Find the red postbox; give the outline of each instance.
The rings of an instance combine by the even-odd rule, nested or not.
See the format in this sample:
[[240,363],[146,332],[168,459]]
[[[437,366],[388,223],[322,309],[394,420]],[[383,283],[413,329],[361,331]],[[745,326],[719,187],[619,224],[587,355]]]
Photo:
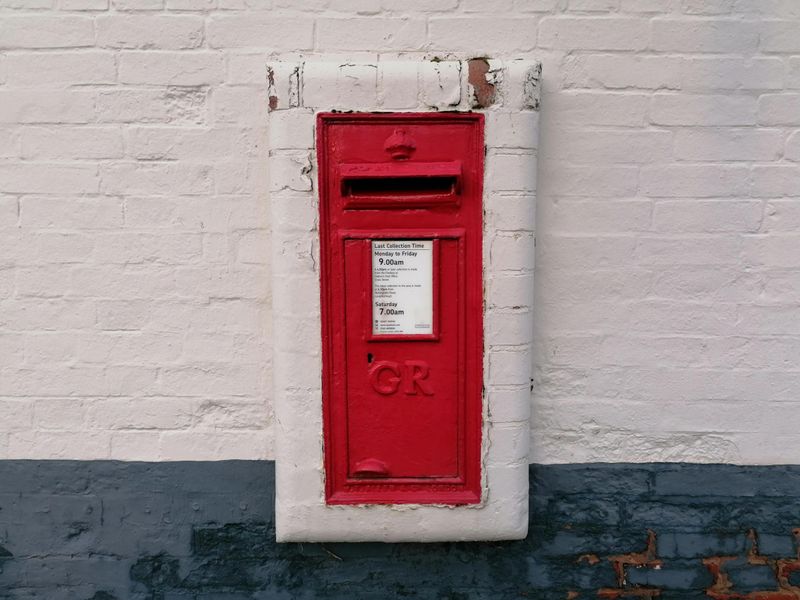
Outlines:
[[329,504],[394,503],[454,504],[479,503],[481,495],[482,358],[483,354],[482,279],[483,115],[470,113],[324,114],[317,118],[317,149],[319,166],[323,359],[323,402],[326,481],[326,499]]

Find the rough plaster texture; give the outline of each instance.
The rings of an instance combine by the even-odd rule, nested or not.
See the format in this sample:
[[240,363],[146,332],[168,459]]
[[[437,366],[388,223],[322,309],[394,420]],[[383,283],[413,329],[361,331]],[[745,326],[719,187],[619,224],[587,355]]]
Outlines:
[[116,458],[153,460],[272,457],[268,188],[266,145],[267,61],[277,54],[401,52],[410,57],[534,56],[544,63],[539,168],[532,459],[539,462],[684,460],[753,463],[797,462],[800,331],[800,233],[800,5],[794,0],[521,0],[414,2],[341,0],[0,0],[0,457]]
[[[527,535],[528,452],[531,368],[533,243],[540,67],[534,60],[479,61],[481,75],[468,62],[393,60],[383,57],[373,62],[312,60],[269,63],[268,69],[270,114],[269,152],[272,253],[273,368],[276,446],[276,532],[278,541],[416,541],[518,539]],[[483,214],[484,350],[482,414],[481,503],[473,506],[328,506],[325,502],[321,360],[319,221],[318,175],[314,135],[315,113],[344,108],[363,111],[386,110],[429,112],[440,110],[482,110],[485,115],[485,181],[482,200]],[[476,92],[488,85],[485,95]]]

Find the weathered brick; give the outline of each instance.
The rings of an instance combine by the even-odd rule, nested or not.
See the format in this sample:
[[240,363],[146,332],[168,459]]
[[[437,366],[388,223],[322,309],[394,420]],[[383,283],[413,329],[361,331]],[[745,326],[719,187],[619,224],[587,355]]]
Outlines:
[[116,228],[122,225],[123,217],[123,210],[122,201],[118,198],[105,198],[89,199],[64,197],[26,196],[20,200],[20,222],[22,227],[31,229],[46,228],[89,230],[97,228]]
[[61,0],[60,5],[61,10],[90,11],[106,11],[109,7],[109,0]]
[[686,53],[738,53],[747,54],[755,51],[759,40],[759,31],[756,23],[732,19],[690,19],[685,18],[665,19],[658,18],[651,21],[652,35],[650,47],[657,51],[668,51]]
[[161,10],[164,5],[164,0],[112,0],[112,4],[115,9],[122,11],[141,11]]
[[189,163],[146,163],[119,162],[102,165],[100,169],[101,189],[105,194],[152,194],[157,195],[168,189],[171,193],[184,194],[207,194],[213,190],[212,170],[209,165]]
[[708,92],[715,90],[778,90],[783,88],[785,83],[785,67],[783,61],[777,57],[744,59],[736,58],[697,57],[684,59],[679,66],[681,88],[688,91]]
[[67,194],[96,193],[99,188],[98,170],[96,165],[76,163],[69,164],[36,163],[26,162],[12,165],[4,164],[0,165],[0,192],[30,194]]
[[0,89],[0,123],[51,123],[55,124],[88,123],[94,119],[95,105],[95,92],[83,90],[55,91],[49,90],[45,93],[39,90],[22,90]]
[[479,17],[461,18],[432,16],[429,21],[428,30],[428,45],[433,49],[446,51],[481,52],[493,53],[529,51],[535,47],[537,36],[537,20],[527,17],[510,18],[506,17]]
[[669,165],[667,166],[647,166],[642,169],[640,176],[640,193],[652,197],[711,197],[744,195],[750,190],[750,170],[743,166],[725,165]]
[[766,52],[787,53],[791,53],[800,51],[800,42],[797,38],[797,25],[796,21],[763,21],[759,24],[760,32],[760,49]]
[[734,7],[734,0],[683,0],[681,3],[683,13],[695,15],[726,15],[731,13]]
[[586,125],[617,126],[642,126],[646,121],[650,98],[647,94],[624,92],[625,93],[567,90],[552,94],[545,94],[543,102],[554,117],[564,124],[579,123]]
[[652,98],[650,113],[651,122],[658,125],[711,126],[751,126],[756,124],[757,103],[756,99],[750,96],[700,95],[694,95],[671,93],[655,94]]
[[644,200],[618,200],[613,198],[579,199],[561,198],[553,208],[549,218],[551,233],[613,233],[640,232],[650,229],[653,206],[651,202]]
[[98,93],[95,103],[98,123],[168,123],[176,125],[185,124],[202,124],[207,120],[208,106],[208,93],[201,88],[189,87],[169,87],[165,89],[155,89],[135,88],[102,90]]
[[9,85],[23,88],[34,87],[45,87],[50,88],[70,85],[113,84],[116,79],[116,58],[113,53],[92,51],[88,52],[46,53],[36,52],[14,53],[7,57],[6,62],[7,75],[6,80]]
[[672,147],[672,133],[667,131],[645,131],[639,130],[625,131],[594,130],[583,127],[579,129],[564,129],[556,131],[551,144],[542,149],[542,155],[548,159],[590,164],[621,163],[652,163],[658,158],[669,154]]
[[681,76],[680,67],[684,60],[682,57],[641,55],[631,54],[592,54],[569,56],[564,59],[564,81],[567,87],[623,89],[628,88],[655,89],[679,89],[681,85]]
[[584,196],[593,197],[632,196],[636,195],[638,169],[627,166],[597,166],[593,165],[583,166],[574,166],[542,159],[539,164],[539,175],[542,179],[540,189],[557,189],[560,196]]
[[648,23],[642,19],[588,17],[545,17],[540,21],[538,46],[542,48],[602,50],[643,50],[648,44]]
[[50,127],[25,127],[22,132],[22,156],[27,159],[98,159],[119,158],[123,155],[122,131],[116,127],[76,127],[52,126]]
[[800,192],[800,165],[790,164],[777,164],[773,165],[758,165],[753,168],[752,177],[753,181],[751,194],[755,197],[763,197],[772,198],[786,196],[794,196]]
[[680,131],[675,135],[675,157],[682,160],[707,161],[777,161],[782,153],[784,142],[783,131],[776,129],[751,129],[745,128],[729,129],[704,128]]
[[706,201],[694,199],[657,201],[653,209],[653,226],[657,231],[670,232],[756,232],[760,229],[764,209],[761,202],[748,200],[714,200]]
[[208,43],[213,48],[260,47],[270,48],[272,50],[283,49],[287,51],[296,51],[312,48],[314,20],[299,16],[295,17],[280,17],[267,14],[224,15],[212,17],[207,24]]
[[126,129],[126,148],[129,155],[137,159],[144,160],[216,161],[221,154],[227,157],[240,156],[253,149],[255,142],[248,140],[248,130],[220,126],[213,128],[182,128],[155,126],[133,126]]
[[800,94],[787,93],[783,94],[765,94],[760,97],[758,103],[758,122],[762,125],[796,125],[800,124],[800,116],[798,112],[800,109]]
[[422,47],[425,43],[426,23],[421,19],[385,19],[351,17],[347,18],[321,18],[316,21],[317,44],[331,51],[371,51],[390,50],[397,47],[412,48]]
[[158,16],[138,14],[100,16],[96,19],[97,37],[97,45],[101,47],[150,50],[155,49],[173,50],[182,49],[191,49],[199,47],[203,41],[203,21],[201,17],[188,16]]
[[67,15],[29,15],[11,16],[5,15],[0,25],[0,49],[53,48],[66,48],[89,47],[94,45],[93,21],[90,17]]
[[187,52],[181,53],[159,52],[123,52],[120,57],[119,74],[119,82],[127,84],[137,84],[183,86],[196,86],[220,83],[224,80],[224,57],[221,53],[211,52]]

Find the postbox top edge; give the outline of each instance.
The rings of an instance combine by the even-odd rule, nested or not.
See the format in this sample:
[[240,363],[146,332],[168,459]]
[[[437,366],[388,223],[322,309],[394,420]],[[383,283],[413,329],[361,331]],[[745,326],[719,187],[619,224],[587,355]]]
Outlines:
[[341,112],[323,111],[316,114],[317,123],[321,125],[338,122],[355,122],[362,121],[379,123],[383,121],[393,122],[402,121],[463,121],[467,122],[474,121],[481,123],[485,121],[485,113],[472,111],[455,111],[407,112],[387,112],[365,111]]

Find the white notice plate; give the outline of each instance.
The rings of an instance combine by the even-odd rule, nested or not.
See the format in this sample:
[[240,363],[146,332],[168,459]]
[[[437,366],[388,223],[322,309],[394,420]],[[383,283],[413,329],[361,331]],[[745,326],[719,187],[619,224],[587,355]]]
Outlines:
[[373,334],[432,334],[433,308],[433,258],[433,240],[372,240],[372,291],[373,313]]

